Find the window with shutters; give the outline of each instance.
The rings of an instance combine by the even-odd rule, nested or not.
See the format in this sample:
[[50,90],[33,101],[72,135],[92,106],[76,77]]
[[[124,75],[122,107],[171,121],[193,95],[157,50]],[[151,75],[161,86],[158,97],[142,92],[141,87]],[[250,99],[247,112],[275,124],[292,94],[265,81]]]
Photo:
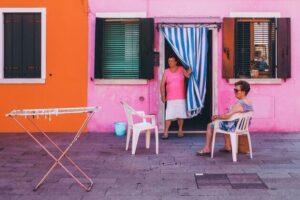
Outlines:
[[45,50],[45,44],[42,40],[45,36],[43,25],[45,14],[45,9],[17,9],[10,8],[6,9],[0,9],[0,21],[2,25],[0,32],[1,41],[0,59],[1,63],[0,74],[0,82],[9,83],[28,83],[42,83],[45,76],[45,55],[43,51]]
[[285,79],[290,77],[290,18],[224,18],[223,31],[223,78],[283,78]]
[[154,56],[153,49],[153,19],[117,19],[113,18],[109,19],[100,18],[96,18],[96,29],[95,52],[95,79],[152,79],[153,77]]

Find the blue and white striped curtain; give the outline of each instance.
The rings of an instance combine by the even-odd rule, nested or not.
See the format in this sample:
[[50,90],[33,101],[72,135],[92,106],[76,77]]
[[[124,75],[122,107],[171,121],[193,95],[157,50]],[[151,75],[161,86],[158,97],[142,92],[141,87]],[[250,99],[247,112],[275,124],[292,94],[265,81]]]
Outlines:
[[166,25],[161,27],[161,31],[169,43],[176,54],[180,59],[184,65],[185,68],[192,67],[192,73],[190,79],[189,77],[187,92],[187,114],[189,117],[193,117],[199,114],[204,106],[204,103],[206,91],[207,63],[207,59],[208,41],[207,36],[208,30],[206,27],[192,26],[187,27],[181,26],[171,26]]

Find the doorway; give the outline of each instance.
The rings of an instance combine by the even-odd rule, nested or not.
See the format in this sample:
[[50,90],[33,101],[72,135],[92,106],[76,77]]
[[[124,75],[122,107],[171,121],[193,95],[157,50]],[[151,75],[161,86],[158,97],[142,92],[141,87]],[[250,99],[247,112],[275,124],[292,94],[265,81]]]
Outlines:
[[[183,130],[186,131],[202,131],[206,130],[206,127],[210,120],[212,113],[212,81],[212,30],[209,30],[208,33],[208,51],[207,72],[207,76],[206,91],[204,105],[202,111],[203,112],[195,117],[189,119],[185,119],[184,123],[184,127]],[[167,41],[168,40],[164,39],[164,49],[165,53],[164,60],[165,68],[168,68],[168,59],[171,55],[176,57],[177,59],[177,64],[183,66],[183,65],[180,60],[176,55],[170,45]],[[177,122],[172,122],[170,129],[170,131],[174,131],[178,130],[178,127]],[[187,79],[186,82],[187,84]]]

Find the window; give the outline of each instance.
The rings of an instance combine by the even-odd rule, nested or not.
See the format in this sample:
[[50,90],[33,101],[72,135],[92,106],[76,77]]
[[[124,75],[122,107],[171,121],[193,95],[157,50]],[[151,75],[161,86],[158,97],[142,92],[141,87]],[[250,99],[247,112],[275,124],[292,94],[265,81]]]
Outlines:
[[223,78],[230,78],[290,78],[290,18],[232,18],[224,18],[223,31]]
[[45,82],[40,80],[45,79],[45,9],[40,9],[36,8],[32,9],[27,8],[21,9],[8,8],[6,9],[0,9],[0,36],[1,40],[0,53],[0,82],[9,83],[35,83]]
[[153,19],[112,19],[96,18],[95,59],[95,78],[100,79],[152,79],[153,77],[154,56],[153,51]]
[[4,16],[4,78],[40,78],[41,72],[41,40],[40,42],[41,34],[41,13],[5,13]]

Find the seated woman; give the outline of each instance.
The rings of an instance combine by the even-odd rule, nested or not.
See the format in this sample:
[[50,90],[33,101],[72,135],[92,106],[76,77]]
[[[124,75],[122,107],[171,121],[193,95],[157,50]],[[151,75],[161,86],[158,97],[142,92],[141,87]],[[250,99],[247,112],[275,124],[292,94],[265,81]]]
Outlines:
[[[252,103],[251,102],[247,97],[247,95],[250,90],[250,84],[245,81],[239,81],[234,84],[235,86],[234,90],[235,96],[238,100],[234,105],[232,105],[228,112],[221,115],[216,115],[212,116],[212,122],[207,125],[206,137],[206,141],[205,145],[202,150],[197,151],[197,155],[204,156],[209,156],[211,152],[211,147],[213,131],[215,120],[229,119],[233,114],[241,112],[246,112],[253,111]],[[237,124],[237,120],[233,121],[219,121],[219,125],[220,129],[227,131],[235,130]],[[228,138],[224,137],[225,141],[224,147],[220,151],[226,152],[230,152],[231,150],[231,146],[230,141]]]

